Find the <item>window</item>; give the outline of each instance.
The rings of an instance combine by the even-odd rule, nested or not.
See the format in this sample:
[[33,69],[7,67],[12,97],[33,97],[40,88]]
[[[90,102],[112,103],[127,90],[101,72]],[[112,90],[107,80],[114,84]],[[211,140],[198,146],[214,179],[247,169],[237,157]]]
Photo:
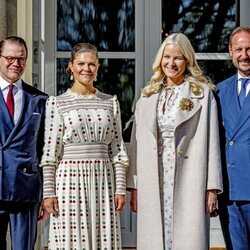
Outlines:
[[57,51],[69,51],[76,43],[83,42],[89,42],[95,44],[99,51],[135,51],[135,8],[133,0],[122,0],[112,1],[106,0],[102,1],[94,0],[90,0],[86,1],[82,0],[57,0]]
[[217,0],[209,1],[187,0],[162,0],[162,39],[164,39],[168,33],[181,32],[188,36],[197,54],[197,59],[202,60],[200,64],[204,71],[211,79],[215,83],[217,83],[223,79],[227,78],[232,73],[234,68],[229,60],[228,51],[228,45],[229,37],[232,31],[237,25],[237,5],[235,0]]
[[101,66],[99,68],[97,81],[95,85],[99,90],[112,95],[116,94],[120,103],[122,118],[122,123],[124,131],[124,140],[128,142],[130,138],[131,125],[127,130],[127,125],[132,115],[132,108],[135,91],[135,66],[136,62],[135,53],[135,4],[133,0],[106,1],[102,2],[95,0],[84,1],[78,0],[57,0],[56,3],[56,52],[56,95],[63,93],[71,84],[65,71],[70,57],[70,51],[74,45],[80,42],[88,42],[94,44],[97,48],[99,52]]

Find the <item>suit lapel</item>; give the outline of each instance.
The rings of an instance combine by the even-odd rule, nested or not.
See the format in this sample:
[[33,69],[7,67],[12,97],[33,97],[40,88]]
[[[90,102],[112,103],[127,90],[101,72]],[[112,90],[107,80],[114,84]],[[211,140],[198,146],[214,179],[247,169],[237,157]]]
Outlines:
[[0,132],[1,136],[0,141],[3,146],[9,136],[13,130],[14,126],[13,120],[11,118],[7,109],[7,107],[4,98],[2,94],[2,92],[0,89],[0,104],[1,106],[0,111],[1,109],[0,116],[0,122],[1,120],[0,127]]
[[234,137],[234,136],[244,124],[249,117],[250,115],[249,109],[250,101],[250,96],[249,92],[244,102],[242,109],[240,109],[239,104],[238,98],[237,83],[237,75],[231,79],[231,81],[227,83],[227,88],[225,88],[225,90],[222,94],[223,96],[221,97],[223,101],[222,105],[227,108],[224,108],[224,115],[231,124],[234,129],[230,130],[227,130],[227,137],[230,138]]
[[23,91],[22,104],[21,113],[18,120],[10,134],[5,143],[6,144],[8,144],[25,125],[31,118],[34,110],[36,106],[35,103],[35,98],[25,90],[25,86],[23,83]]
[[230,117],[232,123],[236,125],[238,123],[241,110],[240,110],[238,98],[237,83],[237,76],[235,76],[232,80],[232,81],[228,83],[228,87],[225,92],[224,94],[223,92],[224,97],[223,98],[225,103],[224,106],[228,108],[226,108],[228,118]]
[[23,92],[23,102],[21,114],[17,122],[16,127],[20,127],[19,126],[23,127],[30,119],[36,106],[35,103],[35,98],[31,95],[26,92]]
[[236,134],[249,118],[250,117],[250,113],[249,109],[250,105],[250,95],[248,92],[248,94],[241,109],[239,109],[238,114],[239,114],[238,119],[236,123],[236,125],[232,135],[232,137]]
[[197,95],[195,95],[191,92],[191,88],[189,83],[186,83],[183,89],[182,98],[186,98],[193,102],[193,107],[190,111],[188,110],[182,110],[180,107],[177,111],[175,115],[174,130],[181,124],[186,121],[188,120],[195,115],[198,110],[200,110],[201,106],[199,102],[200,99],[204,96],[203,92]]

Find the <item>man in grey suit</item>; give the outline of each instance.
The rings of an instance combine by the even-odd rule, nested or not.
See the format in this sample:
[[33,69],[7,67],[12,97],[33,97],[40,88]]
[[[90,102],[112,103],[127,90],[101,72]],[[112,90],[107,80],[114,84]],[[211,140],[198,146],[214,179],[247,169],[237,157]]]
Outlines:
[[25,69],[28,53],[25,41],[21,37],[12,36],[6,38],[0,42],[0,250],[6,250],[6,234],[9,223],[10,225],[12,248],[14,250],[30,250],[34,249],[37,222],[42,194],[42,176],[39,164],[42,153],[44,126],[44,114],[47,95],[27,84],[22,81],[21,77]]

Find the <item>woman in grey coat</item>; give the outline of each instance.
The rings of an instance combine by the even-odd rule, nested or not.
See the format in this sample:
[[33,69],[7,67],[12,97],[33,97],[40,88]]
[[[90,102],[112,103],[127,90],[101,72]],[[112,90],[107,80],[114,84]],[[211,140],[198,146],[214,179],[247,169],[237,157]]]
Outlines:
[[138,211],[138,219],[137,250],[161,250],[165,249],[184,250],[204,250],[209,248],[209,216],[215,210],[217,202],[217,193],[222,192],[221,167],[217,112],[216,104],[209,81],[203,74],[197,63],[192,45],[186,36],[180,33],[174,33],[166,38],[159,49],[153,67],[154,73],[146,87],[142,90],[142,94],[136,106],[135,118],[130,147],[130,169],[128,175],[128,186],[131,190],[131,207],[133,211]]

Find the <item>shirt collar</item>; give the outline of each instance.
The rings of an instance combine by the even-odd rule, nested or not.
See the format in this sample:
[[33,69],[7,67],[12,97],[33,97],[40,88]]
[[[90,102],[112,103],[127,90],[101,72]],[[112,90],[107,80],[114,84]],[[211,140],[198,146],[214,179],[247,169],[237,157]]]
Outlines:
[[[0,87],[3,92],[6,88],[7,88],[9,87],[10,83],[6,81],[3,77],[0,76]],[[22,88],[22,81],[23,80],[19,79],[17,81],[13,83],[18,89],[19,90],[23,89]]]
[[238,71],[237,77],[239,82],[242,78],[245,78],[250,79],[250,76],[244,77],[246,76],[242,76]]

